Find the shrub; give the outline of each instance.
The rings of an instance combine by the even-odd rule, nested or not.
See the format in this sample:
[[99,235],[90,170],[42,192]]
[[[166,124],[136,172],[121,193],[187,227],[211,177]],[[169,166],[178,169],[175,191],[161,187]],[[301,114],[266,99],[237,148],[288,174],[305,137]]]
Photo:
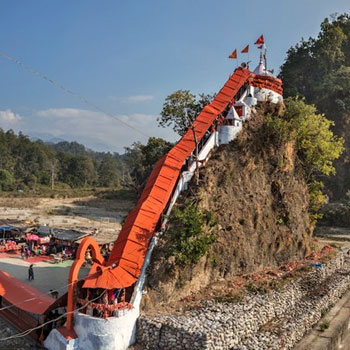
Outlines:
[[170,219],[171,224],[170,251],[175,256],[177,264],[182,265],[194,264],[198,262],[200,258],[206,254],[211,246],[216,240],[216,236],[213,232],[213,229],[216,224],[215,215],[211,212],[207,212],[203,213],[199,211],[196,204],[186,201],[182,208],[174,207]]
[[319,329],[321,332],[325,332],[324,331],[329,328],[330,324],[330,322],[325,320],[326,321],[324,321],[320,324]]
[[1,169],[0,172],[0,190],[8,191],[13,190],[14,180],[14,179],[11,173],[8,171],[4,169]]

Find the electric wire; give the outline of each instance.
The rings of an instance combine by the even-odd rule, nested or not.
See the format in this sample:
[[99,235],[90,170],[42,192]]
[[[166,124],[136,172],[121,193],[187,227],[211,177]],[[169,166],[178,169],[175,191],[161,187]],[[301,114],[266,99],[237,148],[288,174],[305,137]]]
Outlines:
[[[55,322],[60,319],[70,314],[80,310],[86,307],[91,303],[96,300],[102,297],[106,292],[106,290],[104,290],[99,296],[93,299],[88,301],[87,303],[80,307],[73,310],[74,311],[64,313],[55,319],[53,319],[42,324],[36,327],[32,328],[20,333],[15,334],[15,335],[3,338],[0,338],[0,342],[12,339],[15,339],[27,336],[28,335],[33,331],[44,327],[48,324]],[[116,297],[117,298],[119,297],[122,289],[119,289],[118,294]]]
[[100,112],[118,121],[125,126],[137,132],[143,136],[149,138],[150,136],[145,133],[137,128],[122,120],[118,117],[106,111],[92,102],[87,99],[83,96],[70,89],[67,88],[60,83],[52,79],[43,73],[23,63],[17,59],[11,56],[4,53],[0,52],[0,56],[16,64],[20,67],[47,81],[53,85],[61,89],[67,93],[73,96],[87,105]]

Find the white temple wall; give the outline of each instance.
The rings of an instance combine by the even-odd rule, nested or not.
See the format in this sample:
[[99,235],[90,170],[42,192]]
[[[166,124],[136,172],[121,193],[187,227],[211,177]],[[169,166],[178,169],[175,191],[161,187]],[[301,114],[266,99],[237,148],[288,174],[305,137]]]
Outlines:
[[283,96],[269,89],[264,88],[260,89],[257,87],[255,87],[255,90],[254,95],[260,103],[261,102],[266,101],[270,101],[273,103],[282,103],[283,101]]

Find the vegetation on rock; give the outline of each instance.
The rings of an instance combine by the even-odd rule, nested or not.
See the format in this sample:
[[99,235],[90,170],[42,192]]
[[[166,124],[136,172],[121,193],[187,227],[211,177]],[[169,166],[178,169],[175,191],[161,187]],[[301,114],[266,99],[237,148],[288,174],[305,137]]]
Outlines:
[[199,211],[196,204],[190,201],[186,201],[181,209],[178,207],[174,207],[170,217],[170,224],[172,225],[171,236],[169,240],[169,253],[174,255],[178,264],[185,265],[198,263],[199,259],[204,256],[215,241],[216,237],[214,230],[216,223],[213,213],[208,211],[203,213]]

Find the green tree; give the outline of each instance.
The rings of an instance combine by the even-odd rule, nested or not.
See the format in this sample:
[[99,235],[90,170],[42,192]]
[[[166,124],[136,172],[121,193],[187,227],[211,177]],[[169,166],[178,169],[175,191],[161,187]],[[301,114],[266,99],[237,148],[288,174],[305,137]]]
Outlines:
[[305,104],[304,100],[300,98],[289,98],[285,100],[285,110],[282,116],[274,115],[268,115],[266,119],[267,132],[279,143],[294,141],[297,150],[297,154],[304,171],[309,186],[310,200],[310,211],[315,218],[319,217],[317,213],[325,199],[322,193],[323,183],[318,180],[321,176],[327,176],[331,174],[335,174],[335,169],[332,162],[340,156],[343,150],[344,139],[338,137],[332,132],[331,127],[334,123],[330,121],[322,114],[316,113],[316,106]]
[[13,175],[8,171],[4,169],[1,169],[0,172],[0,190],[6,191],[10,191],[13,190],[14,180]]
[[173,144],[161,138],[150,137],[146,145],[143,145],[139,142],[133,143],[131,147],[126,147],[125,158],[127,164],[129,169],[130,183],[128,184],[135,188],[139,192],[140,192],[154,165],[158,160],[163,155],[171,149],[172,145]]
[[[82,145],[76,142],[61,142],[57,144],[46,144],[39,140],[35,142],[31,140],[21,132],[17,135],[11,130],[4,132],[0,127],[0,169],[5,170],[11,175],[13,180],[11,186],[5,181],[6,177],[4,174],[4,188],[8,189],[17,187],[28,188],[35,190],[40,190],[42,186],[49,186],[53,189],[55,182],[68,185],[75,188],[98,185],[105,186],[118,186],[120,169],[124,172],[124,176],[128,172],[128,168],[125,155],[113,154],[102,152],[95,152],[86,148]],[[99,179],[100,184],[97,177],[97,169],[100,169]]]
[[98,169],[98,182],[100,186],[107,187],[118,187],[120,184],[120,178],[116,163],[116,159],[110,154],[107,154],[102,160]]
[[127,165],[128,173],[126,185],[133,188],[139,193],[140,189],[146,178],[146,171],[143,160],[143,155],[141,149],[142,144],[139,142],[135,142],[129,147],[125,147],[125,161]]
[[284,96],[304,96],[308,104],[314,104],[321,113],[325,113],[327,118],[334,122],[332,129],[338,136],[342,136],[345,141],[345,150],[342,156],[334,164],[337,171],[336,177],[326,179],[325,183],[331,190],[335,198],[341,198],[350,188],[350,15],[342,14],[323,21],[321,25],[321,30],[317,38],[311,38],[303,41],[288,50],[286,59],[281,68],[280,78],[284,81]]
[[84,156],[71,156],[68,161],[67,166],[67,174],[65,174],[65,180],[64,182],[68,183],[72,187],[82,187],[93,184],[96,178],[96,175],[92,160]]
[[161,138],[151,137],[150,137],[146,145],[139,145],[142,156],[142,162],[145,167],[153,167],[153,166],[158,160],[162,156],[170,150],[173,144]]
[[193,122],[204,106],[208,105],[212,100],[215,97],[210,95],[200,94],[198,98],[188,90],[178,90],[166,97],[161,113],[161,117],[157,119],[160,127],[167,127],[171,126],[175,132],[182,136],[187,130]]

